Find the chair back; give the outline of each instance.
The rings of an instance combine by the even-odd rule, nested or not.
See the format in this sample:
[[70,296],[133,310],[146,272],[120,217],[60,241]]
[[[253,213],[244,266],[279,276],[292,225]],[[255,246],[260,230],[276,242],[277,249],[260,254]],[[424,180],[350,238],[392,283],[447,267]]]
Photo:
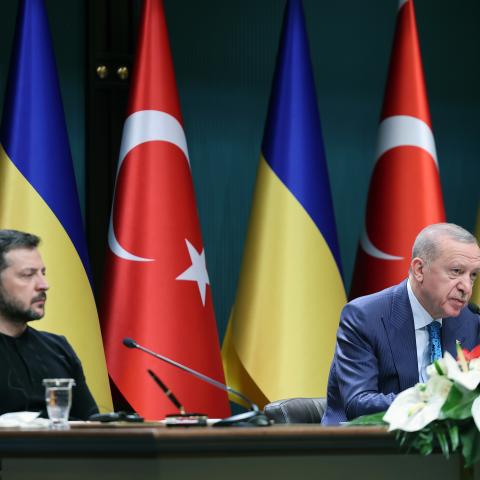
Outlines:
[[267,404],[264,408],[265,415],[276,423],[282,424],[291,423],[321,423],[322,418],[326,408],[326,398],[320,397],[315,398],[293,398],[280,400]]

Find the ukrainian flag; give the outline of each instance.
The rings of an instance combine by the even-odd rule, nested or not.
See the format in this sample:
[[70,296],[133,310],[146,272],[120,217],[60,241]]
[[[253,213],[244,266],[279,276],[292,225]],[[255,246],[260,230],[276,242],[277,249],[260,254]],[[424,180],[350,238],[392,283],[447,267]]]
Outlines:
[[89,386],[100,408],[111,410],[112,406],[97,311],[89,279],[87,251],[58,80],[46,13],[43,0],[22,0],[20,3],[0,135],[0,228],[21,230],[39,235],[42,240],[40,250],[47,269],[47,276],[51,289],[48,294],[45,318],[33,326],[38,329],[65,335],[82,361]]
[[251,215],[235,304],[233,308],[222,350],[227,383],[245,394],[260,405],[278,399],[297,396],[324,396],[333,353],[340,312],[347,299],[342,279],[335,223],[307,36],[301,0],[290,0],[287,5],[284,22],[257,177]]

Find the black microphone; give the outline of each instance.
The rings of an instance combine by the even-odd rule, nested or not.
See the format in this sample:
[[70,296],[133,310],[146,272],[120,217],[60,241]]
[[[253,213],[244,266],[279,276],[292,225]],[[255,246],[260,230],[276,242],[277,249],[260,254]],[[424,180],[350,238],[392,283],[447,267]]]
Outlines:
[[132,339],[127,337],[126,336],[123,340],[124,347],[125,346],[129,348],[136,348],[137,346],[136,342]]
[[469,310],[473,313],[480,315],[480,307],[476,303],[470,302],[468,305]]
[[135,348],[182,370],[207,383],[236,396],[246,402],[250,407],[249,411],[231,416],[217,422],[212,426],[233,426],[238,425],[269,426],[270,423],[267,417],[260,411],[259,407],[243,394],[236,390],[191,368],[177,362],[169,358],[152,351],[134,341],[133,339],[127,337],[123,339],[123,344],[128,348]]

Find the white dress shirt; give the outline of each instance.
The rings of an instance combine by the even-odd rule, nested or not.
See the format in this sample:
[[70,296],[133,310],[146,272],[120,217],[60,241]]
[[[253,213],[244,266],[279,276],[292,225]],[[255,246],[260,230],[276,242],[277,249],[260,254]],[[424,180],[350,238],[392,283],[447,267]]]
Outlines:
[[431,362],[430,359],[430,341],[427,327],[432,321],[437,321],[442,325],[442,319],[433,319],[420,303],[413,292],[409,279],[407,282],[407,291],[413,315],[415,332],[417,354],[417,358],[419,377],[419,381],[423,383],[427,381],[426,368]]

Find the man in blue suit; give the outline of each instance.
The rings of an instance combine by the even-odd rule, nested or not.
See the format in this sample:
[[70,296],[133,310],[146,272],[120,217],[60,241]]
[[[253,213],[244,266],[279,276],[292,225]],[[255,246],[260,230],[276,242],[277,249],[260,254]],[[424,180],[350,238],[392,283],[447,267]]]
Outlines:
[[327,408],[322,421],[323,425],[335,425],[363,415],[387,410],[398,393],[416,384],[427,380],[426,368],[431,362],[431,339],[429,333],[435,322],[441,323],[441,348],[456,357],[456,340],[460,341],[463,348],[471,349],[480,342],[480,316],[470,311],[467,306],[472,293],[473,284],[480,269],[480,249],[474,236],[457,225],[442,223],[428,226],[417,236],[414,244],[408,278],[400,284],[374,294],[358,298],[348,303],[343,309],[337,334],[337,345],[328,380]]

